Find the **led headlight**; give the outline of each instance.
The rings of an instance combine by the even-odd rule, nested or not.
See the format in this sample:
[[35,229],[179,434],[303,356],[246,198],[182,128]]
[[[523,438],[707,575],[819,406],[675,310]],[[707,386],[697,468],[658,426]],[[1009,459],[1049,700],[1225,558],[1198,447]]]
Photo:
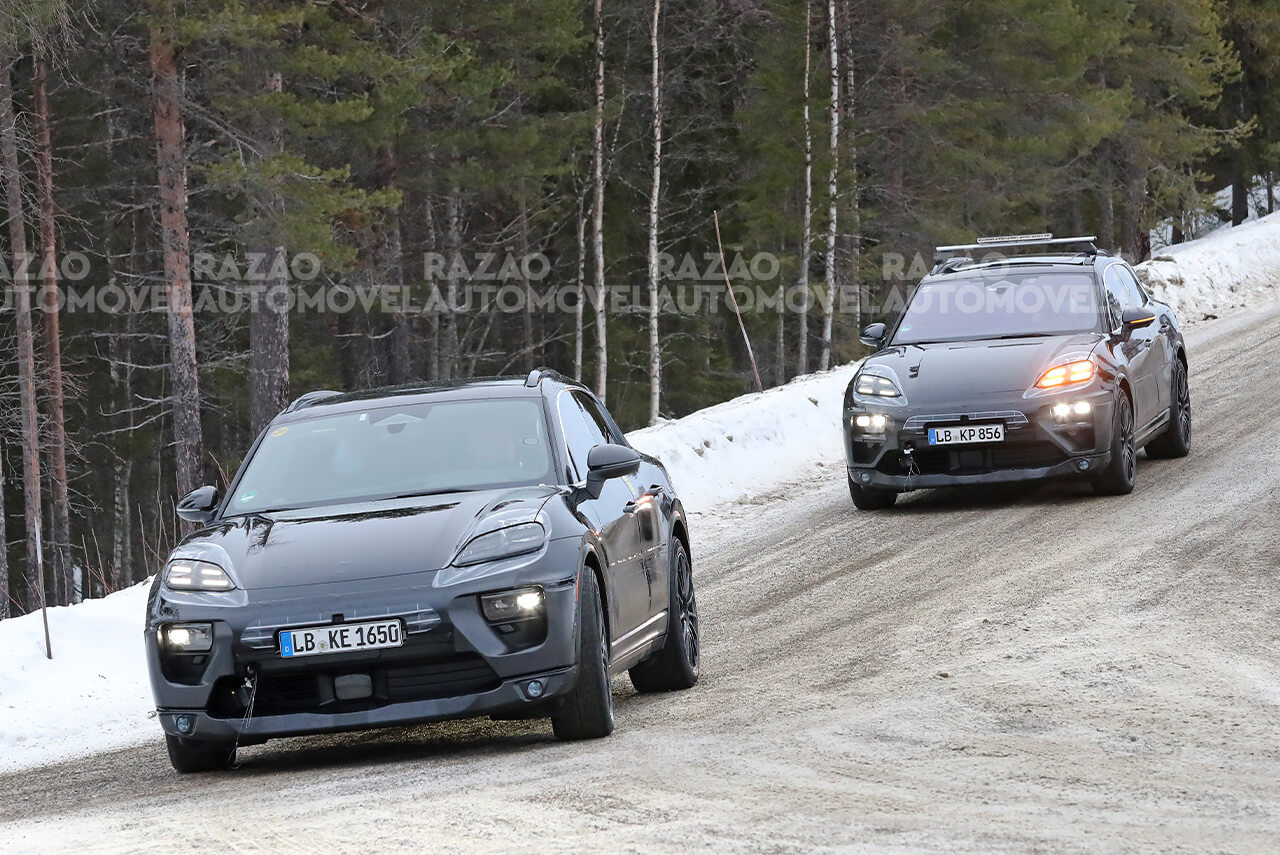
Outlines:
[[502,623],[532,619],[540,616],[543,611],[543,590],[537,586],[492,594],[482,595],[480,599],[483,613],[486,619],[493,623]]
[[868,433],[884,433],[888,423],[888,418],[882,414],[864,414],[856,415],[854,422],[857,427]]
[[166,586],[173,590],[215,592],[229,591],[236,587],[234,583],[222,568],[210,562],[188,559],[172,559],[166,567],[164,581]]
[[855,385],[855,390],[858,395],[885,397],[900,397],[902,393],[895,382],[889,377],[877,374],[862,373],[857,378]]
[[540,523],[530,522],[502,528],[473,538],[463,549],[453,563],[458,566],[467,566],[516,556],[536,551],[546,543],[546,531]]
[[202,653],[210,651],[213,645],[213,625],[206,623],[189,623],[185,624],[170,624],[161,628],[160,637],[164,645],[176,652],[185,653]]

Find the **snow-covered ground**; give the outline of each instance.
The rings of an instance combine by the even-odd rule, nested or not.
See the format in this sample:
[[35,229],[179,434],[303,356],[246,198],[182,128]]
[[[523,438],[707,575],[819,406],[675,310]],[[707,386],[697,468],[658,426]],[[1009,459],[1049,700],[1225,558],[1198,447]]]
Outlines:
[[[142,627],[147,585],[142,584],[103,599],[49,611],[55,659],[46,661],[39,613],[0,622],[0,772],[34,765],[159,738],[159,727],[149,719],[151,703],[142,648]],[[665,461],[689,511],[705,518],[726,505],[762,499],[841,458],[840,399],[857,366],[849,365],[798,379],[780,388],[741,397],[630,435],[636,447]],[[1138,270],[1157,296],[1173,305],[1188,323],[1232,307],[1263,304],[1280,296],[1280,213],[1165,250]]]
[[1227,309],[1261,303],[1280,295],[1280,212],[1232,228],[1217,231],[1202,240],[1166,247],[1155,252],[1151,260],[1138,266],[1137,271],[1154,296],[1172,306],[1184,322],[1196,322],[1206,314],[1218,314]]

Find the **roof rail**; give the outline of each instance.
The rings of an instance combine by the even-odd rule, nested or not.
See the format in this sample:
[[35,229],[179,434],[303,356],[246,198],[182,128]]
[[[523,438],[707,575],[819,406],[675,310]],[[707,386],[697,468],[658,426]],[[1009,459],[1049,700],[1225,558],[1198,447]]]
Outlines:
[[282,413],[291,413],[315,404],[323,400],[344,394],[340,392],[332,390],[316,390],[304,394],[298,397],[283,410]]
[[545,367],[539,367],[532,370],[526,378],[524,385],[530,388],[536,387],[545,379],[550,379],[566,383],[576,383],[561,373],[553,369]]
[[936,261],[934,268],[930,271],[930,275],[937,275],[952,272],[967,263],[972,263],[974,259],[968,256],[956,256]]

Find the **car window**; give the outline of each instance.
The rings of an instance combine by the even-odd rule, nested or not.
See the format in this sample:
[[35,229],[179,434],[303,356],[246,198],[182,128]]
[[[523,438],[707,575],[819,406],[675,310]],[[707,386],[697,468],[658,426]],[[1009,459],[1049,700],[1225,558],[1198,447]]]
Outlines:
[[359,411],[311,418],[276,427],[265,436],[252,457],[228,505],[231,514],[382,499],[403,495],[533,485],[552,481],[552,459],[546,418],[537,399],[479,399],[384,406]]
[[963,275],[949,275],[923,281],[915,291],[897,327],[892,344],[897,345],[1032,336],[1059,335],[1098,329],[1099,312],[1094,277],[1091,271],[1000,268]]
[[615,431],[609,419],[596,400],[580,392],[576,391],[572,393],[596,427],[604,443],[618,443],[621,437],[615,436]]
[[559,396],[558,409],[571,463],[576,471],[576,480],[585,479],[587,471],[587,457],[592,448],[608,442],[604,434],[591,416],[586,412],[580,399],[572,393],[564,393]]
[[1127,308],[1125,288],[1119,277],[1119,265],[1113,264],[1106,269],[1103,277],[1110,318],[1110,325],[1113,330],[1120,326],[1123,309]]
[[1126,307],[1142,307],[1147,304],[1148,298],[1137,279],[1129,268],[1120,264],[1116,264],[1111,268],[1116,270],[1125,293],[1126,299],[1130,301]]

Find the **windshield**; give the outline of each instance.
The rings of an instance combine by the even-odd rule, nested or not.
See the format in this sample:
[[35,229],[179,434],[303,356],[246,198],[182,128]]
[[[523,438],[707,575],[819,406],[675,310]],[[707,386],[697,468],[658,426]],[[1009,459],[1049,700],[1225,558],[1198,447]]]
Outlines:
[[404,496],[540,484],[553,480],[546,423],[540,401],[533,399],[487,399],[390,406],[310,419],[275,428],[263,440],[246,469],[229,504],[228,515]]
[[1092,271],[1061,272],[1002,270],[973,275],[950,277],[921,283],[905,311],[892,343],[896,345],[1027,336],[1048,336],[1098,330],[1099,317]]

